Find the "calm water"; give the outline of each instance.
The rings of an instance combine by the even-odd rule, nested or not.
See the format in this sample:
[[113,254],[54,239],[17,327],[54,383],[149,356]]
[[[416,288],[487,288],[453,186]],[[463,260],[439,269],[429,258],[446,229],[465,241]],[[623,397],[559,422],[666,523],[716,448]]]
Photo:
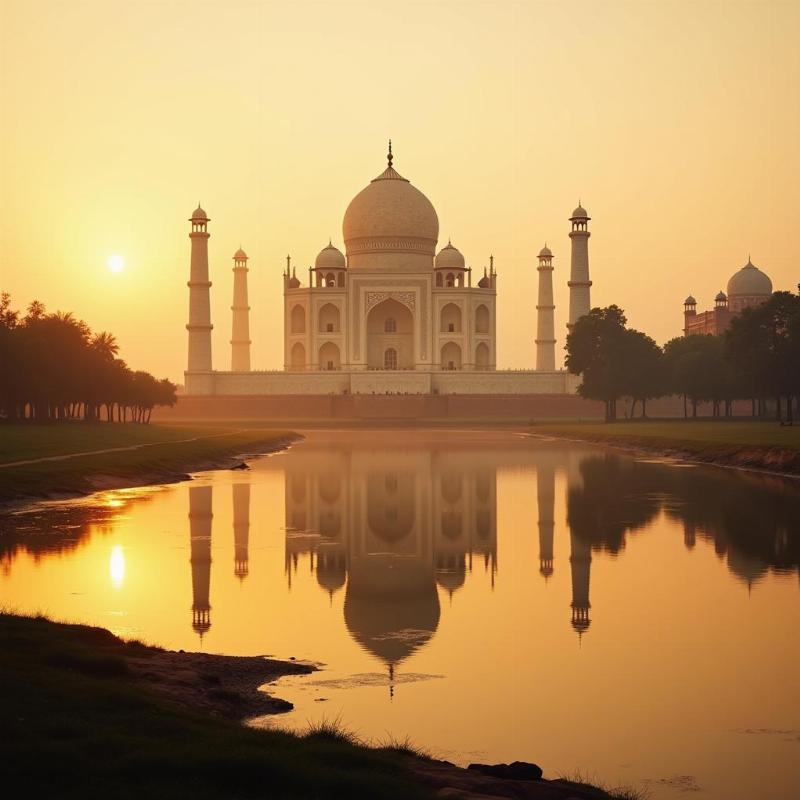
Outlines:
[[532,440],[511,432],[315,433],[288,453],[257,461],[250,472],[216,472],[173,486],[103,493],[81,501],[45,505],[0,519],[0,605],[98,625],[166,647],[308,659],[326,665],[319,674],[280,681],[275,692],[297,706],[280,724],[303,729],[310,720],[338,717],[365,738],[405,737],[454,762],[524,759],[541,763],[548,777],[577,770],[609,783],[648,786],[653,798],[798,798],[800,789],[800,485],[757,476],[635,460],[588,447]]

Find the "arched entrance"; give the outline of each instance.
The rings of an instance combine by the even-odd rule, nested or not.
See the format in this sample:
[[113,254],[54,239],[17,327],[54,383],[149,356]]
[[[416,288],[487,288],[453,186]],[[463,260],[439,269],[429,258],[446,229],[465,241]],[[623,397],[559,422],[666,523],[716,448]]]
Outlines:
[[489,349],[486,343],[482,342],[477,345],[475,356],[475,361],[476,369],[487,369],[489,365]]
[[461,354],[461,350],[459,346],[453,342],[449,342],[441,349],[441,369],[446,370],[460,370],[462,366]]
[[404,305],[393,299],[389,298],[376,305],[369,313],[367,320],[367,365],[369,369],[414,369],[414,320],[411,311]]
[[291,350],[291,360],[290,362],[292,369],[304,369],[306,364],[305,349],[302,343],[298,342],[294,344]]
[[338,346],[331,342],[327,342],[320,348],[319,355],[319,369],[324,370],[338,370],[341,368],[340,353]]

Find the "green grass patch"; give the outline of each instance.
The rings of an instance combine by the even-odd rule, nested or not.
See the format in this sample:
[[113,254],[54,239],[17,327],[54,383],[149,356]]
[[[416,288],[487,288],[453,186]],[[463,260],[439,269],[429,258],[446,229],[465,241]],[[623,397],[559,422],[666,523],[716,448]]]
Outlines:
[[601,441],[617,441],[634,446],[638,444],[683,450],[699,453],[727,452],[733,449],[746,447],[800,451],[800,426],[781,426],[774,422],[686,420],[681,419],[666,421],[632,421],[609,423],[538,423],[532,426],[533,433]]
[[249,729],[235,723],[204,717],[170,706],[135,684],[125,666],[127,657],[148,652],[140,643],[125,643],[99,629],[0,614],[0,713],[4,742],[0,757],[6,786],[24,786],[28,797],[89,798],[93,797],[181,799],[234,798],[414,798],[426,796],[409,775],[400,754],[359,746],[335,726],[300,737],[279,731]]
[[[112,485],[115,479],[122,485],[163,481],[237,455],[268,451],[294,435],[289,432],[266,428],[216,427],[195,426],[180,427],[102,424],[81,425],[68,423],[63,425],[0,425],[0,441],[3,447],[0,465],[0,502],[28,497],[86,493],[96,488],[94,480],[99,476]],[[5,467],[9,462],[66,455],[71,457]],[[116,447],[135,447],[113,452],[86,454],[86,451],[111,449]]]

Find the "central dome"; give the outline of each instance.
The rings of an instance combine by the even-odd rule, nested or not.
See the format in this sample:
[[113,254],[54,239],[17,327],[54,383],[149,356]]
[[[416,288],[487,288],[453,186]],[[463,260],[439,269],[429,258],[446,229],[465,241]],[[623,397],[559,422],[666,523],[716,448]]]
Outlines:
[[387,169],[352,199],[344,215],[343,236],[350,267],[391,268],[406,267],[431,268],[439,232],[439,224],[436,212],[429,199],[391,166],[391,152]]

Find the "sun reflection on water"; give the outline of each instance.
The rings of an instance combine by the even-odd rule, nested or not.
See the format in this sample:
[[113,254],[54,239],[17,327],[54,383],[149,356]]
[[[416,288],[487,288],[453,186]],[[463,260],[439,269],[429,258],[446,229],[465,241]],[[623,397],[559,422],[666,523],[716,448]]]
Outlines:
[[124,551],[121,545],[114,545],[112,548],[109,563],[109,572],[112,585],[115,589],[120,589],[124,582],[126,569],[126,565]]

